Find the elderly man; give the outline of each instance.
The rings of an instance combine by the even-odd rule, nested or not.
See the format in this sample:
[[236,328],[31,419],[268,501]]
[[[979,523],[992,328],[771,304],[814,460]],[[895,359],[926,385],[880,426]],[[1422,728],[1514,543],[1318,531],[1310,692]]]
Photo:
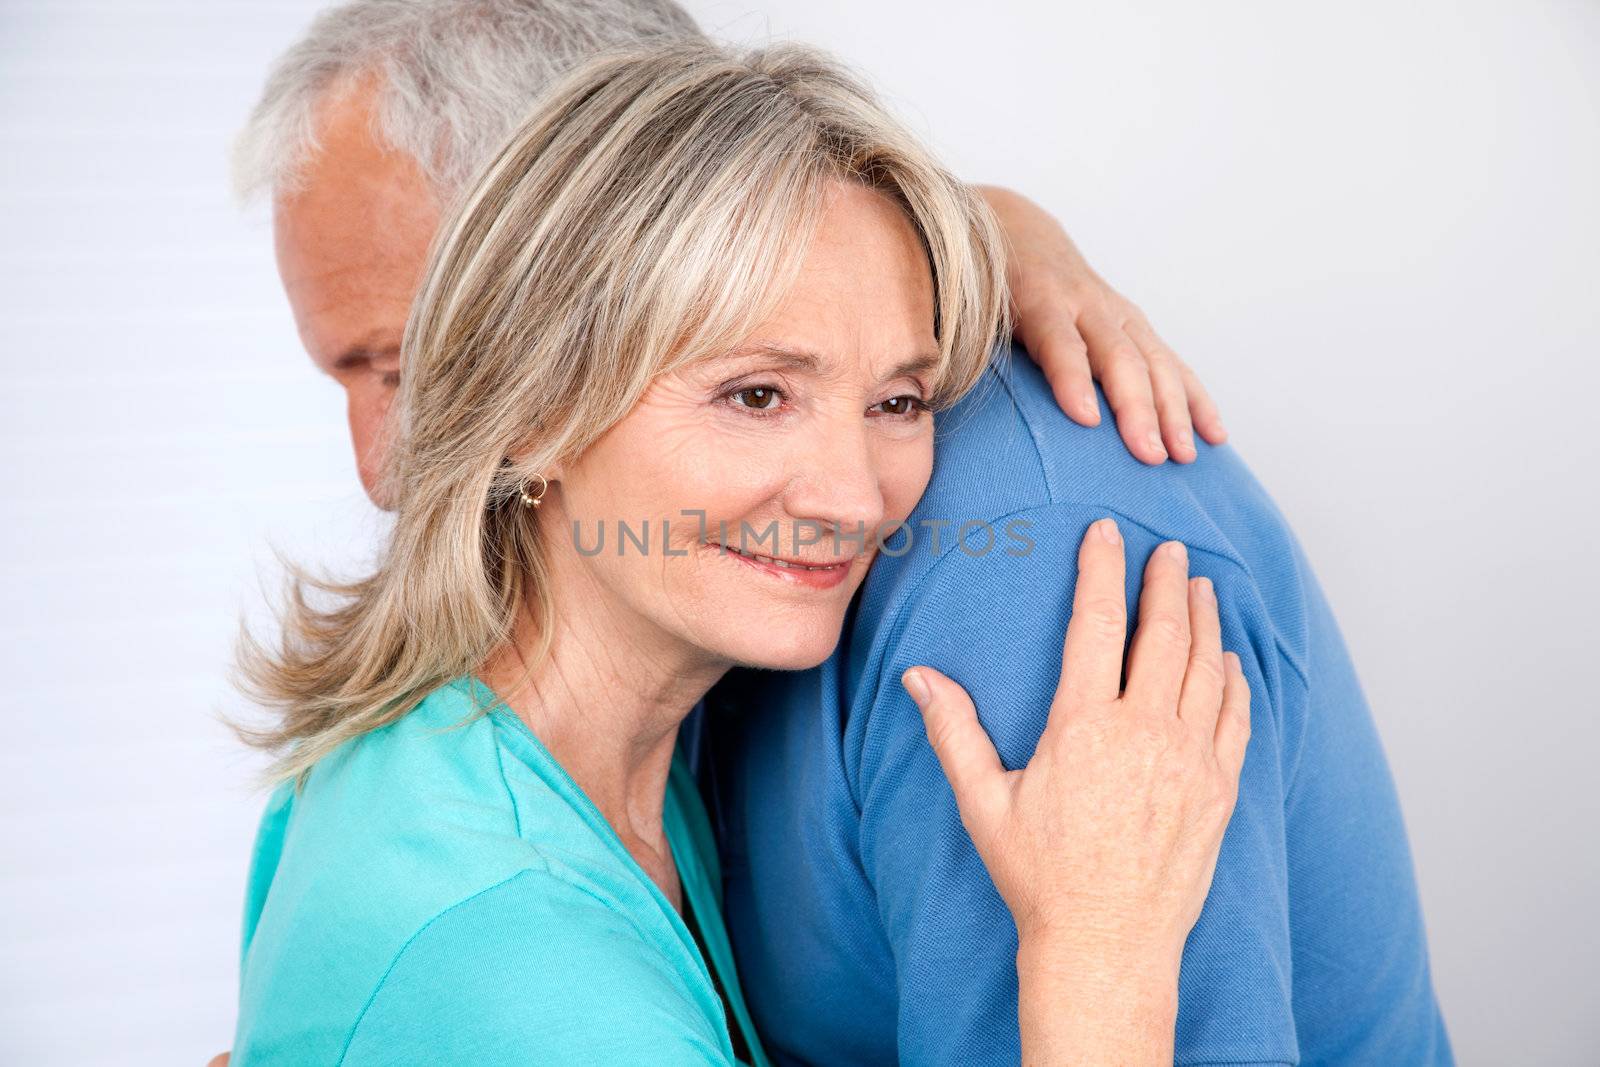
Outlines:
[[[1434,995],[1406,835],[1381,745],[1330,610],[1292,533],[1231,448],[1208,397],[1135,308],[1094,275],[1053,220],[1015,193],[983,190],[1011,235],[1018,339],[1032,356],[996,363],[994,388],[975,391],[938,439],[934,480],[911,526],[950,530],[876,562],[834,658],[813,672],[730,680],[709,700],[704,731],[691,738],[722,836],[730,927],[750,1006],[775,1058],[791,1062],[1013,1062],[1017,1060],[1015,930],[967,837],[899,673],[911,663],[935,664],[968,689],[1008,766],[1026,762],[1048,711],[1075,570],[1073,549],[1093,516],[1115,511],[1135,555],[1170,537],[1191,545],[1191,570],[1213,578],[1230,647],[1243,650],[1254,702],[1250,751],[1209,899],[1182,958],[1176,1044],[1178,1063],[1451,1063],[1451,1049]],[[360,480],[380,507],[391,503],[382,476],[386,412],[398,378],[403,327],[440,214],[561,67],[606,46],[699,32],[670,0],[356,0],[325,12],[275,68],[238,150],[243,191],[271,191],[279,269],[303,341],[314,362],[345,389]],[[1026,517],[1032,552],[977,551],[956,527]]]

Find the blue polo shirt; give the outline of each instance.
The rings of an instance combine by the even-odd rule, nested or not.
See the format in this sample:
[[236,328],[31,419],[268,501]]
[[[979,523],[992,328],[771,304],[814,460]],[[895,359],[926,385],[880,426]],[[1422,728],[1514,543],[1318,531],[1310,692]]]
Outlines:
[[1167,538],[1188,545],[1192,571],[1215,582],[1226,647],[1239,653],[1252,690],[1252,735],[1210,894],[1181,959],[1176,1064],[1453,1064],[1452,1050],[1434,993],[1408,838],[1382,744],[1330,607],[1287,523],[1232,447],[1200,444],[1198,462],[1147,467],[1128,454],[1104,405],[1100,426],[1085,429],[1062,415],[1038,369],[1021,353],[997,362],[977,389],[938,421],[933,479],[915,513],[873,566],[832,659],[808,673],[735,672],[708,699],[702,783],[712,797],[724,863],[726,916],[748,1002],[769,1053],[777,1062],[957,1064],[1018,1062],[1016,929],[960,822],[952,794],[899,677],[910,664],[931,664],[966,686],[1008,767],[1027,763],[1056,690],[1081,538],[1094,519],[1115,516],[1125,538],[1131,614],[1149,553]]

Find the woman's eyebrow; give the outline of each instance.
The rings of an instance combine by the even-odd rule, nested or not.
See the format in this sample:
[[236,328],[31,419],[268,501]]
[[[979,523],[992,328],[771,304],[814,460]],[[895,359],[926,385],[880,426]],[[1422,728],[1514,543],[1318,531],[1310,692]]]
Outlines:
[[[782,368],[801,371],[817,372],[824,361],[814,352],[774,342],[756,342],[741,347],[728,354],[727,359],[761,357]],[[912,377],[935,368],[941,362],[937,354],[924,353],[898,363],[885,374],[882,380],[887,381],[902,377]]]
[[775,365],[786,369],[816,372],[821,365],[821,358],[812,352],[773,342],[754,342],[740,347],[727,355],[726,359],[762,358]]
[[885,381],[891,380],[901,377],[915,377],[924,372],[935,369],[940,363],[939,356],[932,354],[924,354],[897,364],[885,377]]

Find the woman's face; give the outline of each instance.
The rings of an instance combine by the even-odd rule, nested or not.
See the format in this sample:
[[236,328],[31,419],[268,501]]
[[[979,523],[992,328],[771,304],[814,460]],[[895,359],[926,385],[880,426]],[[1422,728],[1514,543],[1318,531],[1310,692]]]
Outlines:
[[926,487],[933,460],[933,419],[923,403],[931,394],[936,356],[932,275],[918,237],[900,210],[881,194],[843,182],[835,184],[795,286],[780,310],[732,353],[658,378],[632,412],[574,462],[561,467],[540,516],[558,548],[555,566],[577,570],[577,583],[562,582],[562,595],[584,597],[623,625],[640,644],[677,645],[716,661],[784,669],[812,667],[827,658],[837,643],[846,609],[883,535],[908,515]]

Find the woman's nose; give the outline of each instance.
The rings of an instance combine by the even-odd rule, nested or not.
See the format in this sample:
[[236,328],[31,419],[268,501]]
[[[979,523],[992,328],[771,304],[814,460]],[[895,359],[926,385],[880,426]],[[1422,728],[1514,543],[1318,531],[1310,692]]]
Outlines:
[[836,425],[814,436],[808,447],[796,455],[785,503],[797,523],[814,523],[827,530],[827,540],[815,542],[826,545],[827,556],[845,555],[865,550],[861,540],[863,531],[868,544],[885,513],[880,474],[869,435],[861,428],[847,428]]

